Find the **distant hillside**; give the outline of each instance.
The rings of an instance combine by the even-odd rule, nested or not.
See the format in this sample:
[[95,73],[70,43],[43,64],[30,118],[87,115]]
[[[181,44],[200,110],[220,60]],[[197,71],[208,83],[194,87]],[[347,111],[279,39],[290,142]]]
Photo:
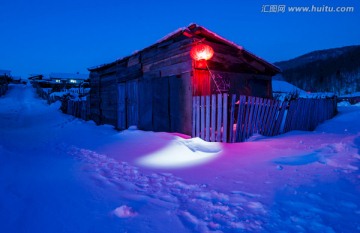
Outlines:
[[304,90],[314,92],[334,92],[339,95],[360,91],[360,45],[355,46],[350,46],[339,48],[315,51],[287,61],[273,63],[281,68],[283,72],[282,75],[285,80],[295,85]]

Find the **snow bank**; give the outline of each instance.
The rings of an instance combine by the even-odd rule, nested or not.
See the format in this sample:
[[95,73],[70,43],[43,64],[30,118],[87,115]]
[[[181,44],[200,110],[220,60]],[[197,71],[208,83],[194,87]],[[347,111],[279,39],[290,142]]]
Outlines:
[[50,108],[53,109],[60,109],[61,105],[62,105],[61,100],[60,102],[59,100],[55,102],[50,105]]
[[340,102],[336,105],[339,107],[344,107],[351,106],[351,104],[347,101],[344,101]]
[[133,217],[137,216],[137,214],[132,208],[125,205],[123,205],[121,206],[116,208],[113,212],[113,214],[120,218],[126,218]]
[[61,97],[69,93],[65,92],[52,92],[50,95],[50,97]]
[[137,160],[138,164],[143,166],[156,168],[178,168],[196,165],[203,163],[212,159],[217,156],[220,151],[221,153],[221,143],[207,142],[199,138],[185,139],[179,137],[175,137],[167,146],[157,151],[147,155]]

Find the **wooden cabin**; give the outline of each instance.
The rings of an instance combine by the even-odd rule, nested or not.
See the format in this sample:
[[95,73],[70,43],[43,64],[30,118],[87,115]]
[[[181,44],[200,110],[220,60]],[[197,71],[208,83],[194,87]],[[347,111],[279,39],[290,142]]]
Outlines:
[[[272,97],[272,86],[271,82],[272,76],[280,72],[278,68],[237,45],[200,26],[193,24],[187,27],[179,29],[150,46],[131,55],[110,63],[90,68],[90,86],[91,118],[98,124],[110,124],[121,130],[133,125],[143,130],[177,132],[190,135],[192,124],[192,96],[207,95],[221,93],[238,94],[270,98]],[[213,51],[210,57],[198,59],[196,53],[201,54],[205,47]]]

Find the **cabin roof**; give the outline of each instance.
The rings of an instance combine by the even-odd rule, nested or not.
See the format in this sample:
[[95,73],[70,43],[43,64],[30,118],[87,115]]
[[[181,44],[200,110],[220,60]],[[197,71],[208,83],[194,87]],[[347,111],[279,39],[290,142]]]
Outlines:
[[203,38],[212,40],[218,43],[230,46],[253,58],[255,60],[261,63],[267,67],[274,72],[277,73],[281,72],[280,68],[274,65],[259,57],[245,49],[241,46],[207,29],[206,28],[196,24],[191,24],[186,27],[180,28],[171,33],[170,33],[159,40],[154,44],[147,47],[141,50],[135,52],[131,55],[120,58],[113,62],[108,63],[88,68],[89,71],[93,71],[111,66],[116,63],[120,61],[128,59],[130,57],[134,56],[143,51],[156,46],[161,43],[172,39],[177,37],[181,35],[184,35],[191,38]]
[[78,79],[85,80],[89,78],[88,74],[71,73],[50,73],[49,76],[50,79]]
[[9,76],[11,72],[10,70],[0,70],[0,76],[4,76],[5,75]]

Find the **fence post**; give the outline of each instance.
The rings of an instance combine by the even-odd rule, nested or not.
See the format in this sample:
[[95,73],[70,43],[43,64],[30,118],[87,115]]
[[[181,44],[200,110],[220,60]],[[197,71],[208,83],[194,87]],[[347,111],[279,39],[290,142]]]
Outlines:
[[224,93],[226,94],[223,94],[223,136],[222,140],[223,142],[227,142],[227,137],[228,121],[228,94]]
[[195,99],[196,97],[196,137],[199,137],[200,135],[200,96],[196,96]]
[[246,96],[244,96],[240,95],[238,111],[238,116],[236,128],[235,138],[235,142],[239,142],[242,141],[243,125],[242,127],[243,123],[245,108],[246,100]]
[[208,141],[210,141],[210,108],[211,110],[210,105],[210,96],[206,96],[206,125],[205,123],[206,131],[205,140]]
[[264,104],[264,108],[265,108],[261,122],[261,134],[264,135],[265,135],[266,125],[266,121],[268,120],[269,116],[270,108],[271,104],[271,100],[269,99],[267,99]]
[[215,135],[216,127],[216,109],[217,111],[216,106],[217,106],[216,103],[216,95],[214,95],[216,94],[212,95],[212,99],[211,108],[212,108],[211,113],[211,141],[214,142],[216,141]]
[[195,131],[196,127],[196,97],[193,97],[192,100],[192,137],[195,137],[196,135],[196,129]]
[[253,129],[253,133],[255,132],[256,134],[257,130],[257,121],[258,115],[260,108],[260,102],[261,98],[257,97],[255,99],[255,103],[253,117],[252,127]]
[[245,141],[246,137],[247,139],[248,133],[248,128],[250,112],[251,104],[251,98],[252,97],[248,96],[245,98],[247,99],[246,103],[246,107],[245,116],[243,123],[244,124],[242,136],[242,141]]
[[203,96],[200,97],[201,103],[200,107],[201,113],[201,129],[200,131],[201,139],[205,140],[205,97]]
[[233,128],[234,120],[235,104],[236,100],[236,94],[233,94],[232,97],[231,103],[230,120],[230,126],[229,128],[230,132],[230,136],[229,141],[230,143],[234,142],[234,132]]
[[270,133],[274,136],[275,135],[279,135],[280,133],[282,123],[284,118],[283,118],[285,113],[286,107],[287,102],[285,101],[283,101],[279,111],[279,113],[275,123],[275,128],[274,128],[272,133]]
[[217,128],[216,141],[220,142],[221,140],[221,131],[222,123],[221,125],[222,121],[222,94],[218,94],[217,99]]

